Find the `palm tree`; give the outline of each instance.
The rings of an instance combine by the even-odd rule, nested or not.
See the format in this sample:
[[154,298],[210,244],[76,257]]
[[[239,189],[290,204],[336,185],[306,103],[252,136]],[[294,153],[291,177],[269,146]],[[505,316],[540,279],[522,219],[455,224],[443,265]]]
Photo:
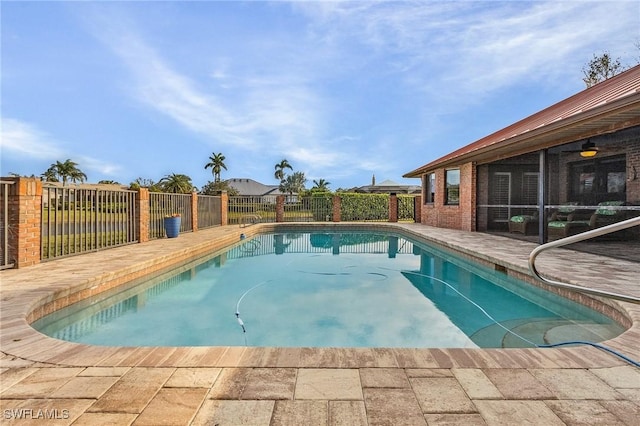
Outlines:
[[50,167],[42,176],[48,181],[52,176],[56,179],[61,178],[64,186],[68,179],[75,183],[77,181],[84,182],[87,178],[86,174],[76,167],[78,164],[68,159],[64,163],[59,161],[54,162]]
[[213,153],[213,155],[209,157],[210,162],[204,166],[205,169],[210,168],[212,169],[212,173],[214,177],[214,183],[220,182],[220,174],[222,169],[228,170],[224,163],[225,157],[222,153]]
[[164,177],[158,182],[164,192],[173,193],[191,193],[194,189],[194,187],[189,176],[182,174],[177,174],[173,173]]
[[44,172],[41,176],[45,182],[59,182],[59,180],[55,171],[52,164],[52,166]]
[[291,195],[302,192],[305,188],[306,178],[303,172],[294,172],[293,174],[287,177],[281,181],[279,188],[280,191]]
[[285,178],[285,174],[284,169],[289,168],[287,169],[293,170],[293,169],[289,162],[285,159],[284,158],[281,162],[275,165],[275,170],[274,177],[282,182]]
[[331,183],[322,178],[318,180],[313,180],[314,186],[311,190],[324,191],[328,191],[329,189],[328,187]]

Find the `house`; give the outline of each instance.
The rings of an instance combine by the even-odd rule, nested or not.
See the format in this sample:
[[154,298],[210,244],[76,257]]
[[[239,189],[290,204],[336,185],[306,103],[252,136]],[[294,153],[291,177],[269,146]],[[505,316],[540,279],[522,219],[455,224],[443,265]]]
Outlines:
[[363,193],[379,193],[388,194],[392,193],[401,194],[419,194],[421,191],[421,187],[418,185],[403,185],[390,180],[385,180],[377,184],[375,183],[375,175],[372,179],[371,185],[362,186],[357,188],[355,188],[354,192]]
[[239,196],[259,196],[280,195],[279,185],[266,185],[249,178],[233,178],[226,180],[226,183],[237,190]]
[[616,204],[615,208],[631,216],[640,214],[640,114],[640,65],[580,92],[560,102],[496,132],[407,173],[403,177],[421,179],[422,193],[421,222],[428,225],[471,231],[508,231],[510,221],[516,216],[536,218],[533,228],[541,243],[547,240],[547,224],[554,211],[565,209],[580,210],[585,214],[598,212],[603,204]]

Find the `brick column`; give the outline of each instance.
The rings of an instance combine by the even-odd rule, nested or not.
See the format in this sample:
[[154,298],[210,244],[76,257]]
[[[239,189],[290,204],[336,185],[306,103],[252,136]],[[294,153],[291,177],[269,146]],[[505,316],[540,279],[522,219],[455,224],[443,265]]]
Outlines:
[[222,191],[220,196],[221,198],[221,210],[220,214],[221,220],[221,225],[224,226],[228,225],[228,209],[229,199],[227,191]]
[[398,201],[397,196],[395,193],[391,193],[389,199],[389,222],[398,222]]
[[421,218],[422,202],[422,198],[419,194],[418,196],[414,197],[414,219],[415,223],[421,223]]
[[197,232],[198,228],[198,208],[197,210],[198,202],[198,196],[197,192],[193,191],[191,195],[191,208],[192,226],[192,230],[193,232]]
[[333,222],[340,222],[341,220],[341,197],[338,195],[334,195],[333,198],[332,206],[332,210]]
[[139,188],[137,192],[135,201],[136,205],[137,238],[139,243],[141,243],[149,241],[149,227],[150,223],[149,204],[149,192],[148,188]]
[[284,195],[277,195],[276,198],[276,222],[284,222],[284,209],[285,199]]
[[31,266],[40,263],[41,257],[41,234],[42,192],[42,183],[38,178],[4,178],[2,179],[16,182],[9,187],[8,208],[8,223],[9,231],[8,252],[9,262],[13,262],[16,268]]

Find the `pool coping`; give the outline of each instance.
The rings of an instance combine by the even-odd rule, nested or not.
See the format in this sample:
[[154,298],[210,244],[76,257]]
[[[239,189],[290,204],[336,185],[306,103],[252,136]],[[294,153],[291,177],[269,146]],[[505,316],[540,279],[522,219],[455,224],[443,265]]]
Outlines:
[[[528,270],[528,254],[537,245],[498,236],[445,229],[416,224],[368,223],[307,223],[257,224],[245,227],[226,226],[184,234],[174,239],[164,239],[78,256],[55,260],[24,269],[6,270],[1,273],[0,328],[0,350],[7,355],[48,365],[88,367],[92,366],[111,367],[133,366],[156,367],[247,367],[346,368],[382,367],[405,368],[600,368],[627,365],[624,361],[605,352],[589,346],[542,349],[461,349],[457,348],[417,349],[387,348],[289,348],[267,347],[116,347],[94,346],[63,341],[48,337],[33,329],[29,324],[40,317],[74,302],[149,274],[223,248],[238,241],[241,233],[250,236],[280,228],[368,229],[400,232],[415,239],[424,239],[490,265],[498,265],[514,276],[531,280]],[[556,279],[579,285],[597,278],[591,285],[605,290],[640,295],[640,284],[634,284],[631,278],[638,275],[638,264],[562,249],[556,252],[542,255],[537,259],[541,271]],[[633,359],[640,359],[640,307],[629,303],[602,300],[596,297],[579,295],[571,298],[614,315],[629,327],[625,332],[603,344]],[[593,265],[585,272],[584,264]]]

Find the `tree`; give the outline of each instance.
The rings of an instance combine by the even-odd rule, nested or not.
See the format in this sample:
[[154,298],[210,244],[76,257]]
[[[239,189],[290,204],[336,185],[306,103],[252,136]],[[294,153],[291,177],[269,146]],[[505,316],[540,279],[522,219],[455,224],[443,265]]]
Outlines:
[[609,52],[605,51],[599,56],[594,54],[593,59],[586,64],[582,69],[584,76],[583,80],[588,88],[593,86],[624,71],[625,67],[621,65],[620,58],[614,59],[610,56]]
[[210,168],[212,169],[212,173],[214,177],[214,182],[220,182],[220,174],[222,169],[227,170],[225,163],[224,165],[225,156],[221,153],[213,153],[213,155],[209,157],[210,162],[204,166],[205,169]]
[[101,180],[97,183],[100,184],[107,184],[116,185],[120,185],[120,183],[116,181],[112,180]]
[[229,185],[228,181],[213,182],[209,181],[202,188],[199,193],[203,195],[219,195],[221,191],[226,191],[229,196],[234,196],[238,195],[237,189]]
[[295,193],[299,193],[305,190],[306,177],[303,172],[294,172],[292,175],[288,176],[282,180],[279,186],[279,190],[284,193],[287,193],[291,195]]
[[64,186],[68,180],[75,183],[77,181],[84,182],[87,178],[86,174],[81,171],[77,166],[78,164],[68,159],[64,162],[56,161],[56,163],[52,163],[50,167],[42,175],[46,181],[52,182],[58,182],[61,178]]
[[285,159],[284,158],[281,162],[275,165],[275,170],[274,177],[282,182],[285,178],[286,174],[285,174],[284,170],[288,168],[288,169],[293,170],[293,169],[289,162]]
[[42,179],[46,182],[59,182],[58,176],[53,168],[53,165],[48,169],[41,175]]
[[158,183],[164,192],[173,193],[190,193],[195,189],[189,176],[182,174],[177,174],[173,173],[162,178]]
[[148,188],[149,192],[162,192],[163,190],[160,184],[155,182],[151,179],[146,179],[139,177],[135,181],[130,183],[130,189],[135,190],[142,188]]
[[311,189],[315,191],[329,191],[329,187],[328,187],[331,183],[327,181],[324,179],[320,179],[318,180],[313,180],[314,185]]

